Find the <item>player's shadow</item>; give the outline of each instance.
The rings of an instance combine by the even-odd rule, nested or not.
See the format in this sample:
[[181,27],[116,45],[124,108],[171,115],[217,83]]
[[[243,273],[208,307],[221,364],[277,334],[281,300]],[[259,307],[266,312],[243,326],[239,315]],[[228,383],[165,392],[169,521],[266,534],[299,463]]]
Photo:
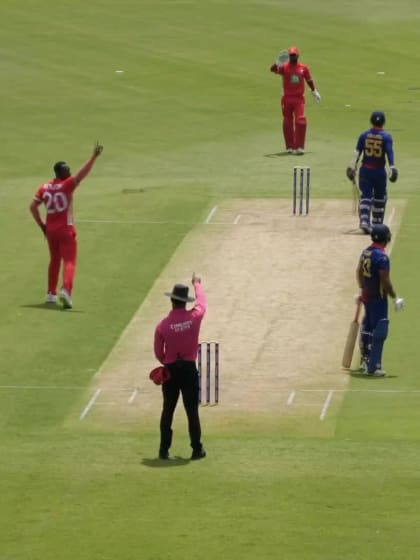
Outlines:
[[345,235],[349,235],[364,236],[368,238],[366,239],[370,239],[367,234],[357,227],[347,230],[344,230],[342,233]]
[[83,312],[85,311],[72,309],[66,310],[54,304],[40,303],[38,304],[24,304],[20,305],[21,308],[34,309],[46,311],[71,312],[69,313],[85,313]]
[[158,458],[151,459],[149,458],[145,458],[141,461],[143,465],[148,467],[155,468],[167,468],[184,466],[190,463],[190,459],[183,458],[178,456],[173,457],[167,460],[163,460]]
[[367,381],[377,380],[381,379],[383,380],[397,378],[399,377],[396,375],[392,375],[386,374],[385,376],[379,377],[378,377],[361,372],[358,370],[347,370],[346,373],[347,373],[352,377],[366,380]]
[[294,155],[286,152],[279,152],[277,153],[264,154],[264,157],[270,158],[277,157],[282,157],[287,156],[291,157]]
[[[297,160],[301,160],[299,159],[303,158],[304,154],[296,155],[298,154],[289,153],[285,151],[281,152],[278,152],[274,153],[264,154],[264,157],[270,158],[279,157],[287,157],[294,158]],[[313,152],[305,151],[305,154],[309,154]]]

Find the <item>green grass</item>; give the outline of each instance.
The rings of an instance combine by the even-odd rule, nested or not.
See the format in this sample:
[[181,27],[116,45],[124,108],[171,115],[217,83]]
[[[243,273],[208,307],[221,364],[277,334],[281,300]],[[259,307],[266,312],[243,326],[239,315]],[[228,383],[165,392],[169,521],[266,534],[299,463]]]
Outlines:
[[[1,501],[11,514],[3,523],[3,548],[11,558],[50,558],[59,551],[62,558],[148,558],[177,558],[199,550],[204,557],[260,558],[265,559],[273,557],[327,559],[415,557],[418,549],[418,503],[413,498],[413,488],[418,487],[417,450],[408,442],[396,442],[392,447],[382,442],[353,441],[292,439],[274,440],[263,435],[251,438],[244,436],[233,439],[218,437],[208,440],[215,455],[199,465],[175,459],[168,468],[150,456],[151,437],[140,440],[131,437],[89,434],[82,439],[66,433],[65,441],[56,434],[44,442],[22,437],[15,459],[25,468],[6,473],[10,488]],[[384,454],[388,459],[385,469]]]
[[[390,5],[375,0],[344,2],[298,0],[292,5],[271,1],[110,1],[1,1],[0,69],[3,143],[0,155],[2,215],[0,297],[0,386],[67,386],[67,390],[0,389],[0,560],[103,560],[120,559],[175,560],[194,557],[240,559],[417,559],[419,545],[419,411],[417,341],[420,332],[419,275],[417,248],[420,207],[417,180],[417,124],[420,116],[420,83],[417,78],[420,9],[409,0]],[[282,148],[279,102],[280,82],[267,70],[280,49],[296,43],[311,68],[323,102],[317,107],[307,95],[308,149],[304,162],[312,167],[314,197],[350,197],[344,170],[372,109],[384,109],[393,135],[400,180],[391,187],[390,198],[407,198],[408,205],[392,254],[392,275],[398,291],[408,302],[403,315],[393,317],[384,359],[393,376],[385,380],[353,379],[341,408],[320,427],[311,417],[256,425],[205,434],[210,457],[196,465],[180,459],[170,469],[155,462],[157,432],[110,432],[66,427],[65,420],[96,371],[192,224],[202,221],[221,197],[273,197],[290,195],[290,159],[275,156]],[[76,169],[88,156],[96,138],[105,144],[105,152],[75,197],[80,251],[75,290],[76,312],[67,314],[39,309],[45,289],[47,249],[27,210],[37,186],[50,176],[52,163],[64,157]],[[187,458],[188,443],[182,430],[176,437],[176,452]],[[377,387],[408,392],[376,393]],[[91,220],[110,220],[123,223],[103,224]],[[136,223],[171,221],[170,225]],[[124,194],[127,189],[144,191]]]

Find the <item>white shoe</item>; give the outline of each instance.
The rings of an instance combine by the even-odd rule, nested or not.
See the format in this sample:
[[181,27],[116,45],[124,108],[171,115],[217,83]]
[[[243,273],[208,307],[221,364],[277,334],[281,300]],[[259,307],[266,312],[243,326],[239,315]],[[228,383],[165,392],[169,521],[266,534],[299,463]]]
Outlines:
[[304,155],[305,151],[304,152],[304,148],[297,148],[295,153],[297,154],[295,155]]
[[367,374],[367,363],[366,359],[361,359],[361,362],[358,371],[361,373]]
[[58,298],[61,304],[64,309],[71,309],[72,307],[72,301],[69,293],[64,289],[61,289]]
[[369,223],[365,221],[361,221],[363,222],[360,222],[360,228],[364,233],[369,234],[371,233],[372,229]]
[[287,154],[293,154],[293,152],[294,152],[292,148],[287,148],[286,150]]
[[55,304],[57,301],[57,296],[54,294],[48,293],[46,297],[45,302],[47,304]]
[[386,375],[386,371],[385,371],[382,369],[378,369],[371,373],[367,373],[368,376],[377,377],[383,377]]

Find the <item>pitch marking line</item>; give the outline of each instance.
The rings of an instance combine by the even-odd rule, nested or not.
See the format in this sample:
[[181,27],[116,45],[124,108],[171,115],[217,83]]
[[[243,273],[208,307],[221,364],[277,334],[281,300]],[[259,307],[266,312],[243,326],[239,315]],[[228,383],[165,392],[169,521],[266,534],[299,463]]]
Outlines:
[[[348,389],[344,388],[328,389],[329,388],[315,389],[301,389],[297,390],[281,389],[276,392],[281,393],[288,393],[287,406],[292,406],[295,401],[298,392],[305,393],[323,393],[327,392],[320,414],[320,421],[324,420],[327,414],[333,398],[334,393],[358,393],[366,395],[371,394],[384,394],[393,395],[397,394],[420,395],[420,390],[404,389]],[[94,406],[103,405],[114,405],[117,403],[110,401],[97,402],[100,395],[106,392],[130,392],[127,403],[132,405],[139,393],[139,389],[131,387],[110,387],[97,388],[93,395],[80,415],[79,419],[84,420]],[[0,385],[0,390],[43,390],[56,391],[63,390],[84,391],[90,387],[83,386],[52,386],[30,385]],[[307,404],[303,403],[299,406],[317,406],[314,404]]]
[[395,216],[396,212],[396,210],[394,206],[391,211],[391,213],[388,222],[388,226],[391,227],[391,225]]
[[[273,220],[275,221],[292,216],[290,213],[281,213],[271,216],[265,216],[265,222],[261,219],[255,218],[258,222],[247,222],[241,221],[243,214],[236,216],[233,222],[231,221],[211,221],[218,208],[216,205],[211,211],[204,222],[173,221],[171,220],[123,220],[101,219],[78,219],[76,223],[93,224],[128,225],[142,225],[146,226],[151,225],[162,225],[191,226],[207,225],[228,227],[234,225],[240,225],[244,227],[259,225],[259,226],[270,225]],[[325,215],[312,215],[304,216],[304,217],[314,222],[325,221]]]
[[294,390],[290,392],[287,402],[287,406],[291,406],[293,403],[296,395],[296,391]]
[[211,221],[218,208],[217,206],[214,206],[212,209],[204,222],[204,224],[209,224]]
[[85,408],[82,412],[80,416],[80,420],[83,420],[87,415],[92,407],[99,396],[101,392],[101,389],[97,389]]
[[323,406],[321,412],[320,416],[320,420],[322,421],[324,420],[326,415],[333,396],[334,392],[333,390],[329,390]]
[[[290,394],[295,393],[295,398],[298,392],[304,392],[313,393],[320,392],[351,393],[376,394],[420,394],[420,389],[358,389],[336,388],[325,388],[299,389],[293,390],[287,388],[272,391],[275,393],[288,393],[290,399]],[[0,385],[0,390],[37,390],[66,391],[84,391],[91,388],[91,386],[65,386],[31,385]],[[134,392],[139,393],[139,389],[135,387],[104,386],[97,389],[97,391],[104,392],[110,391],[113,392],[130,392],[131,395]],[[142,394],[148,394],[153,391],[142,391]],[[372,381],[372,383],[378,383],[378,380]]]
[[138,393],[138,389],[136,387],[128,399],[128,404],[132,404],[134,401]]

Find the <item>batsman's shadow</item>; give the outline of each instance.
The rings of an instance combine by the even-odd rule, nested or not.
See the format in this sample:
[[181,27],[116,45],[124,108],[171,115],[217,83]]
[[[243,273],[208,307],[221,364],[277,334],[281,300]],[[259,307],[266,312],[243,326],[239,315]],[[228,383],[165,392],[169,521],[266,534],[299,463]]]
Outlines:
[[72,313],[70,314],[77,313],[84,313],[84,311],[82,310],[76,310],[74,309],[66,310],[54,304],[48,303],[41,303],[37,304],[24,304],[20,305],[21,308],[34,309],[46,311],[54,311]]
[[[351,229],[342,231],[342,234],[347,235],[366,236],[368,235],[359,228],[360,227],[356,227]],[[369,237],[368,238],[369,240]]]
[[387,374],[381,377],[378,376],[378,377],[361,372],[357,370],[348,370],[347,372],[351,377],[363,379],[367,381],[377,380],[380,379],[384,380],[397,378],[400,376],[396,375],[391,375]]
[[190,459],[183,458],[178,456],[173,457],[167,460],[163,460],[158,458],[145,458],[141,461],[143,465],[152,468],[167,468],[184,466],[190,463]]

